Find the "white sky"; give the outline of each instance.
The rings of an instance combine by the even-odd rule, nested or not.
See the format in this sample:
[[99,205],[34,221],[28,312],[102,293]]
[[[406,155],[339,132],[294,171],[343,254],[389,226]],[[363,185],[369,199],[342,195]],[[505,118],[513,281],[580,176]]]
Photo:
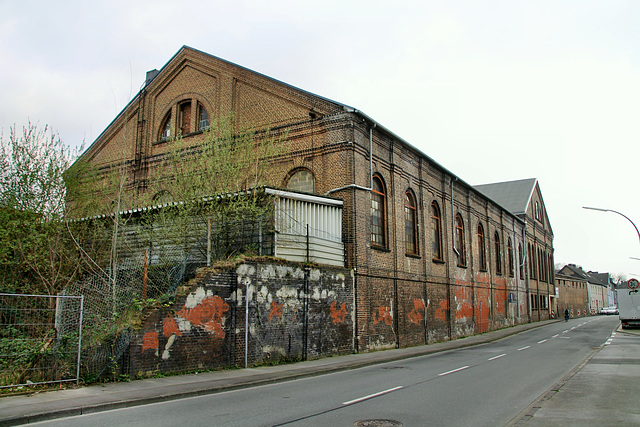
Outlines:
[[0,0],[0,126],[6,135],[11,124],[21,127],[30,121],[53,127],[68,145],[90,144],[139,90],[149,69],[160,69],[184,44],[333,100],[358,108],[472,185],[538,177],[553,229],[556,263],[574,263],[588,270],[640,276],[640,244],[632,224],[617,214],[582,210],[586,205],[621,211],[640,227],[640,202],[637,191],[640,103],[640,1],[541,0],[522,1],[430,0],[397,2],[336,0],[310,1],[156,1],[120,0],[62,1]]

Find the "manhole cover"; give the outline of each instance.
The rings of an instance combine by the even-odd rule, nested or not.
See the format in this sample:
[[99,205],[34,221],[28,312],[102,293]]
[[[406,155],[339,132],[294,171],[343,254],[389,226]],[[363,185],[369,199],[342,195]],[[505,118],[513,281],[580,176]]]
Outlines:
[[374,419],[372,420],[362,420],[355,423],[354,425],[358,427],[400,427],[403,425],[400,421],[381,419]]

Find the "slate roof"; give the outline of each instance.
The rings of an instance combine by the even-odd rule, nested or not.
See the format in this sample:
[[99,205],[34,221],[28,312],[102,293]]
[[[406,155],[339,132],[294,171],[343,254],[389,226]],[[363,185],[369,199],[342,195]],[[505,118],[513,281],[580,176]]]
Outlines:
[[573,264],[567,264],[560,270],[556,274],[574,277],[575,278],[584,280],[591,284],[603,286],[608,288],[609,280],[609,273],[601,273],[590,271],[586,272],[580,267]]
[[526,211],[537,182],[537,178],[530,178],[521,180],[511,181],[474,186],[475,189],[496,202],[516,215],[524,215]]

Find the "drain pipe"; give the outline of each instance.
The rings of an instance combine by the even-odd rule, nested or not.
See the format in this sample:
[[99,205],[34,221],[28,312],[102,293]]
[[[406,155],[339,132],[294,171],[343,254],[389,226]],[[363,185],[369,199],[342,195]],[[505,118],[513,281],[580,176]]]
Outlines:
[[376,123],[374,121],[369,128],[369,157],[370,177],[369,188],[365,187],[355,184],[351,184],[341,187],[330,190],[325,193],[325,196],[327,196],[331,193],[347,189],[352,188],[358,189],[366,191],[371,191],[373,187],[373,164],[372,160],[373,140],[373,131],[376,127]]
[[526,267],[528,248],[526,240],[526,235],[527,221],[525,217],[524,221],[523,234],[523,255],[522,262],[520,265],[521,269],[523,266],[526,273],[525,276],[526,296],[527,300],[527,310],[528,320],[530,323],[531,319],[532,311],[530,295],[530,287],[529,278],[530,272],[527,271]]
[[458,178],[454,176],[451,180],[450,187],[451,185],[451,201],[452,223],[452,238],[453,250],[456,255],[456,256],[460,257],[460,254],[456,247],[455,223],[454,206],[454,177],[456,182],[457,180],[458,182]]

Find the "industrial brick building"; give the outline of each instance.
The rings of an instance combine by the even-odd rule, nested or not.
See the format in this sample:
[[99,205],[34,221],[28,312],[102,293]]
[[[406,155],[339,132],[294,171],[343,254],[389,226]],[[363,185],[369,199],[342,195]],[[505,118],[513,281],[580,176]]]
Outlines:
[[[267,129],[287,135],[284,152],[273,159],[267,185],[313,196],[305,201],[322,205],[324,200],[342,200],[342,215],[338,224],[344,250],[342,266],[352,270],[354,298],[346,307],[353,320],[353,349],[360,351],[409,346],[447,340],[517,324],[549,318],[554,302],[553,234],[537,179],[474,187],[359,110],[310,93],[194,49],[183,46],[160,71],[149,72],[144,87],[88,149],[82,157],[99,167],[124,166],[128,174],[129,207],[136,207],[139,200],[154,198],[148,191],[161,192],[149,183],[159,181],[157,164],[166,154],[176,133],[196,146],[202,141],[211,118],[233,113],[236,129]],[[311,221],[322,222],[318,212]]]

